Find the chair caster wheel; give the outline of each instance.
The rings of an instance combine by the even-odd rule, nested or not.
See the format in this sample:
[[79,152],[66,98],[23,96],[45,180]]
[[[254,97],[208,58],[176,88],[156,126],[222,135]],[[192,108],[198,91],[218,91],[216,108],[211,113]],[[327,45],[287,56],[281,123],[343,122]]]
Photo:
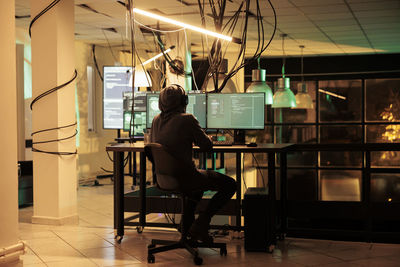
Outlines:
[[154,248],[157,246],[154,244],[149,244],[148,247],[148,249]]
[[136,228],[138,234],[139,232],[139,234],[143,232],[144,227],[142,226],[137,226]]
[[123,238],[123,236],[119,236],[117,235],[113,238],[116,239],[117,243],[120,244]]
[[203,263],[203,259],[199,257],[195,256],[197,257],[194,257],[194,261],[195,265],[201,265]]
[[227,254],[227,249],[225,248],[220,248],[220,255],[222,256],[226,256]]
[[147,259],[148,261],[148,263],[154,263],[155,261],[155,256],[153,254],[149,254]]
[[273,253],[275,246],[276,245],[270,245],[268,248],[268,253]]

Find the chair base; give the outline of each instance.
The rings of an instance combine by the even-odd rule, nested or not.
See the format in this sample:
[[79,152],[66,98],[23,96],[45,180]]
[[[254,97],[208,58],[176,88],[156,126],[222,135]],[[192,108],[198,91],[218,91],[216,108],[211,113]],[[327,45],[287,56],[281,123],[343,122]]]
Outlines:
[[[220,255],[227,255],[226,243],[202,243],[192,240],[186,239],[182,239],[178,241],[152,239],[151,243],[148,247],[148,263],[155,263],[155,258],[154,254],[166,251],[183,248],[193,255],[193,260],[196,265],[201,265],[203,261],[199,256],[196,248],[220,248]],[[162,246],[155,247],[160,244]]]

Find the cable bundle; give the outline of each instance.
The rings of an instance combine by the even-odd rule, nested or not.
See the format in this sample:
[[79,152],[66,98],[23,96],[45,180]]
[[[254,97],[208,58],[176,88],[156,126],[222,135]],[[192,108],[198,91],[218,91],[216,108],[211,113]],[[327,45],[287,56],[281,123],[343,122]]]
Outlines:
[[[60,138],[36,142],[32,142],[32,151],[35,152],[50,154],[55,155],[73,155],[77,154],[77,150],[72,152],[64,151],[47,151],[35,148],[33,145],[37,144],[41,144],[57,142],[63,141],[74,138],[78,134],[78,130],[75,128],[75,133],[71,135],[64,138]],[[32,110],[33,105],[39,100],[51,94],[68,85],[74,81],[77,77],[77,70],[75,69],[73,77],[70,80],[63,84],[50,89],[46,91],[38,96],[34,98],[30,105],[30,109]],[[62,0],[54,0],[44,9],[37,15],[31,20],[29,27],[29,35],[31,38],[31,29],[33,25],[38,19],[52,8]],[[40,133],[52,131],[72,127],[77,125],[76,121],[73,123],[68,125],[57,127],[40,130],[34,132],[30,135],[33,136]]]

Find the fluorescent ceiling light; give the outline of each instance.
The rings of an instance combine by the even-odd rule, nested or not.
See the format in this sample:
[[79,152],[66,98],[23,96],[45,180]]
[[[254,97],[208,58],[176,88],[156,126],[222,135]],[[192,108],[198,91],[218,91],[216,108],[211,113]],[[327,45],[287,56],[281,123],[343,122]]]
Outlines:
[[176,25],[185,28],[205,34],[221,39],[228,41],[232,41],[232,37],[231,37],[224,35],[198,27],[181,22],[168,18],[152,13],[142,10],[135,8],[133,8],[133,12],[162,21],[168,23]]
[[160,57],[164,54],[166,54],[170,52],[171,50],[175,48],[175,46],[171,46],[171,47],[164,51],[149,59],[142,63],[142,65],[145,65],[155,60]]
[[346,100],[346,97],[336,94],[332,92],[321,89],[319,89],[319,93],[320,92],[336,97],[341,99]]

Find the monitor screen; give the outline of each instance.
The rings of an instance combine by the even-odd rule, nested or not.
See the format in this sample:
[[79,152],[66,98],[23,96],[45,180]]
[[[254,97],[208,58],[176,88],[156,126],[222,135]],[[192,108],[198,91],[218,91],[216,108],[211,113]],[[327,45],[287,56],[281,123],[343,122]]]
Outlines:
[[[146,96],[147,92],[141,91],[137,91],[135,92],[134,93],[134,111],[146,111]],[[130,91],[128,92],[123,92],[123,108],[124,112],[126,111],[130,111],[132,108],[132,92]]]
[[[186,113],[193,114],[196,119],[198,120],[201,127],[204,128],[206,127],[206,94],[202,93],[188,93],[188,104],[186,109]],[[158,102],[159,94],[147,94],[147,128],[151,128],[152,121],[155,116],[160,113],[158,106]]]
[[123,129],[123,92],[131,92],[132,88],[130,82],[131,74],[131,67],[121,66],[104,66],[103,71],[104,76],[103,87],[103,129]]
[[220,93],[216,94],[207,94],[207,128],[214,129],[264,129],[264,100],[265,96],[264,93],[247,93],[225,94]]
[[[145,111],[141,111],[139,112],[134,112],[135,115],[134,120],[134,125],[132,125],[131,130],[131,134],[135,137],[140,137],[144,136],[144,131],[146,128],[146,113]],[[131,122],[131,112],[129,111],[125,111],[124,114],[124,121],[123,119],[124,125],[123,130],[125,131],[129,131],[129,127]]]

